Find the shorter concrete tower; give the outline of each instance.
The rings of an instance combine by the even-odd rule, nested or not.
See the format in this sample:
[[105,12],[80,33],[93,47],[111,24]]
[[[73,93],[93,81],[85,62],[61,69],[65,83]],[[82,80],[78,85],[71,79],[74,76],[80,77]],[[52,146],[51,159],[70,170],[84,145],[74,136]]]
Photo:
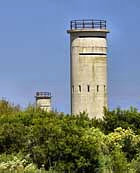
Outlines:
[[42,110],[47,111],[48,111],[48,112],[52,110],[51,105],[51,97],[52,97],[50,92],[36,92],[36,97],[35,95],[36,101],[36,106],[41,108]]

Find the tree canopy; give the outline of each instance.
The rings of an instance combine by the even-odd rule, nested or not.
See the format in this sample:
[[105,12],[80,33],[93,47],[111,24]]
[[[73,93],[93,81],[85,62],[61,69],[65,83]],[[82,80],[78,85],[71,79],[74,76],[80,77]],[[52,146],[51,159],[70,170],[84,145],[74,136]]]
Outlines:
[[122,110],[119,108],[113,111],[105,110],[105,114],[103,119],[89,119],[85,112],[76,116],[72,115],[66,115],[62,113],[41,111],[41,109],[30,106],[24,110],[20,110],[20,106],[15,106],[4,100],[0,100],[0,171],[7,171],[32,172],[41,172],[82,173],[139,173],[140,171],[139,167],[140,163],[140,114],[136,109],[131,107],[129,110]]

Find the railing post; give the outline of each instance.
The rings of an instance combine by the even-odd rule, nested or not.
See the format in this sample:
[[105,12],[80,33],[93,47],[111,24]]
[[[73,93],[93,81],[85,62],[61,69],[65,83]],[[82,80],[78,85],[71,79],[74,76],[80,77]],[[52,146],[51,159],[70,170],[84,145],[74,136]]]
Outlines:
[[92,19],[92,28],[94,28],[94,23]]
[[106,28],[106,20],[105,22],[105,30]]
[[71,22],[71,31],[72,29],[72,20]]
[[102,24],[100,19],[100,30],[102,28]]
[[85,28],[85,24],[83,19],[83,28]]

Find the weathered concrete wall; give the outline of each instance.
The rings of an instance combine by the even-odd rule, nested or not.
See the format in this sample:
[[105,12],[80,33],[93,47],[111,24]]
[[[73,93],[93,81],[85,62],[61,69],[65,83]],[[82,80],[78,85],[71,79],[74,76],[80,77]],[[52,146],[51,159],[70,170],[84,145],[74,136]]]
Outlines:
[[71,110],[72,114],[79,114],[79,112],[81,112],[86,111],[88,114],[90,118],[96,117],[98,118],[102,118],[103,116],[103,107],[107,107],[107,45],[106,36],[107,30],[103,31],[97,30],[89,30],[84,31],[80,30],[79,33],[76,29],[71,31],[67,31],[70,33],[71,37]]
[[51,111],[51,98],[43,98],[45,99],[41,98],[37,98],[36,100],[36,104],[38,108],[39,107],[44,110],[47,111]]

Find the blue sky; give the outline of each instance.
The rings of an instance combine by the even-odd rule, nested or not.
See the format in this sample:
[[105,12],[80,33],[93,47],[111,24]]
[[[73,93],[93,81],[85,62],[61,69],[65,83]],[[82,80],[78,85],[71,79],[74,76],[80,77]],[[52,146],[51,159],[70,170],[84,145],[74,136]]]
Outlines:
[[2,0],[0,2],[0,98],[4,97],[8,100],[24,107],[31,103],[35,102],[34,96],[36,91],[51,91],[53,96],[52,100],[54,109],[64,112],[69,113],[70,109],[69,80],[69,36],[66,32],[69,27],[70,20],[75,19],[103,19],[107,20],[107,25],[110,32],[108,36],[108,45],[109,49],[108,56],[108,84],[109,106],[111,109],[120,106],[123,108],[129,108],[130,105],[140,108],[140,42],[140,0],[119,0],[115,1],[111,0]]

